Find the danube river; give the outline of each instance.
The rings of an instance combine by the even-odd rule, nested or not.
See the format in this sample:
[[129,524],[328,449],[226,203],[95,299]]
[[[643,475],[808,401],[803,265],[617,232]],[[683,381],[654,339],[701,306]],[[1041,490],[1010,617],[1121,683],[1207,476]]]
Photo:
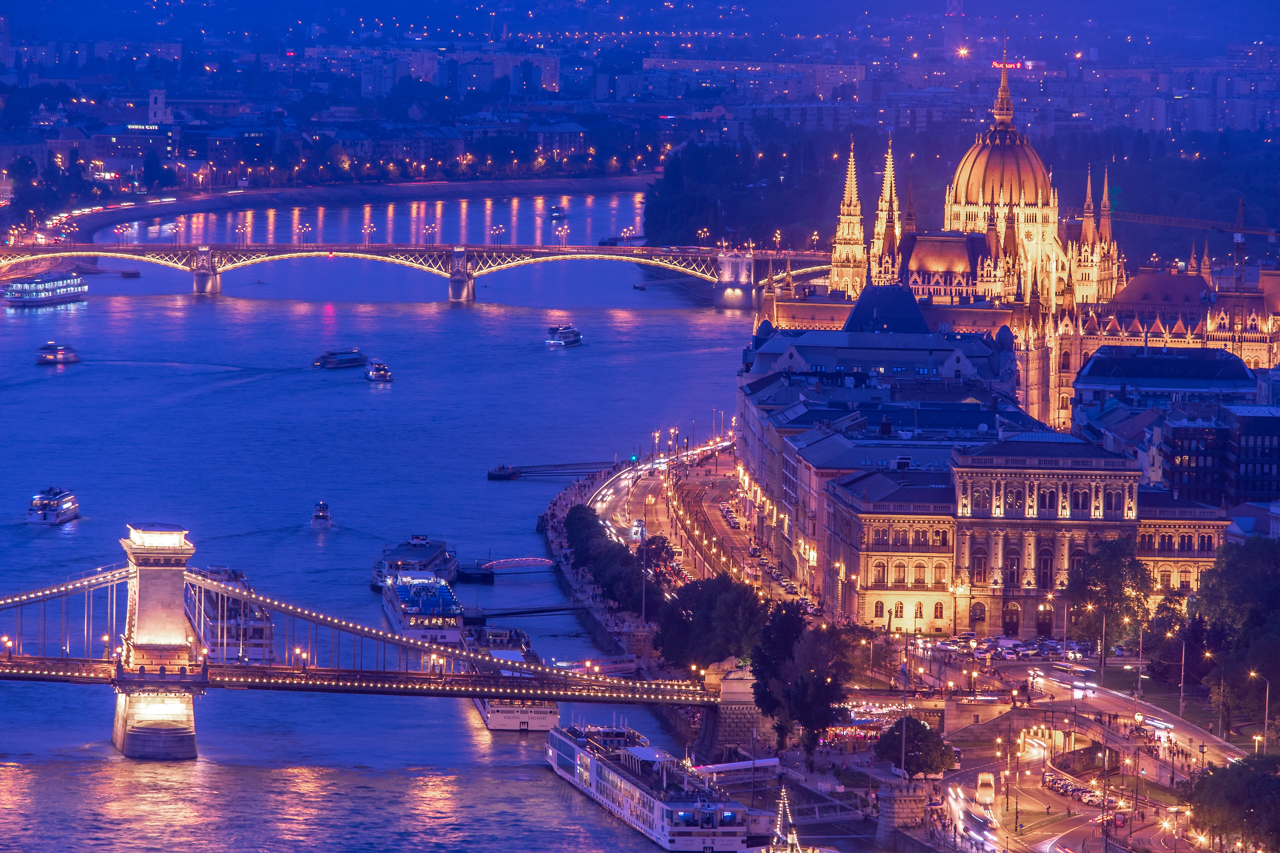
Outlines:
[[[447,539],[464,559],[545,553],[534,519],[563,483],[486,481],[492,465],[610,459],[650,445],[652,430],[673,426],[705,436],[714,409],[733,408],[735,370],[751,321],[745,314],[717,312],[689,281],[654,281],[633,265],[598,261],[543,264],[478,279],[476,305],[450,306],[444,279],[383,263],[318,259],[252,266],[224,276],[221,297],[192,296],[190,275],[142,264],[140,280],[96,275],[84,305],[0,315],[0,447],[0,593],[34,588],[123,558],[118,541],[128,522],[173,521],[189,527],[197,565],[221,564],[245,571],[256,590],[344,618],[380,624],[379,600],[368,588],[369,569],[383,547],[419,532]],[[106,688],[0,683],[0,848],[32,850],[362,850],[647,851],[656,848],[555,777],[543,764],[540,735],[490,734],[464,701],[215,691],[196,701],[200,760],[176,764],[137,763],[120,758],[109,742],[114,700]],[[255,240],[441,240],[554,242],[549,205],[563,206],[573,243],[639,228],[641,197],[628,194],[385,204],[367,208],[196,215],[98,235],[98,240]],[[554,604],[563,600],[550,573],[502,577],[495,587],[459,586],[462,601],[487,606]],[[519,619],[544,657],[581,658],[595,652],[572,616]],[[50,484],[73,489],[84,517],[55,530],[29,527],[21,519],[30,494]],[[389,362],[396,380],[391,386],[371,385],[356,371],[317,372],[309,364],[320,351],[354,345]],[[651,713],[635,707],[562,706],[563,715],[606,721],[618,716],[676,750]],[[73,345],[85,360],[64,368],[36,367],[34,350],[49,339]],[[543,343],[548,324],[576,323],[586,341],[579,349],[551,351]],[[338,527],[321,533],[307,527],[312,504],[328,501]]]

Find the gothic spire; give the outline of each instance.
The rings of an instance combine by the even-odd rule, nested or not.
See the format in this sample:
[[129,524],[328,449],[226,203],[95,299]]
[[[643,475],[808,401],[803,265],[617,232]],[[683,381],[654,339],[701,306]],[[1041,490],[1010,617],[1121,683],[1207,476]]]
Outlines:
[[1101,217],[1099,227],[1099,240],[1105,244],[1109,244],[1112,242],[1111,217],[1111,207],[1109,197],[1108,172],[1104,167],[1104,179],[1101,204]]
[[914,233],[916,229],[913,195],[913,184],[909,179],[907,205],[902,224],[902,232],[904,235]]
[[889,199],[887,223],[884,238],[883,256],[890,259],[896,258],[897,252],[897,234],[895,210],[893,197]]
[[1007,36],[1006,34],[1002,55],[1000,84],[993,112],[997,128],[1012,128],[1013,110],[1008,82],[1007,63]]
[[1091,164],[1087,173],[1086,194],[1084,205],[1080,241],[1084,245],[1091,245],[1097,242],[1097,235],[1094,205],[1092,195]]

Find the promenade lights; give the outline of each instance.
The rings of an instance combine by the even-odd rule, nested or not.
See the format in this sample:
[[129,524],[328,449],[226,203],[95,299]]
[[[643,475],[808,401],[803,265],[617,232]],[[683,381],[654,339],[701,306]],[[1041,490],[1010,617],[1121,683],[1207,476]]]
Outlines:
[[[1269,679],[1259,674],[1255,671],[1250,671],[1250,678],[1257,677],[1263,680],[1266,686],[1266,691],[1264,701],[1264,723],[1263,746],[1263,754],[1267,754],[1267,741],[1269,717]],[[1256,741],[1255,743],[1255,753],[1256,751]]]

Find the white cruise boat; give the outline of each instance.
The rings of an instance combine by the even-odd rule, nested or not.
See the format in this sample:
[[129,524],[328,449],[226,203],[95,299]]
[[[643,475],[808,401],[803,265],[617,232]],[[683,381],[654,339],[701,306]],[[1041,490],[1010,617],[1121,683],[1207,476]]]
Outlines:
[[380,359],[376,358],[372,358],[369,362],[364,374],[366,379],[371,382],[388,383],[393,381],[392,374],[386,363]]
[[50,487],[33,496],[26,518],[28,524],[58,525],[76,518],[79,514],[78,502],[74,494],[65,489]]
[[557,774],[666,851],[743,851],[747,849],[748,815],[745,807],[684,771],[681,763],[667,751],[649,746],[645,737],[626,727],[572,726],[552,729],[547,736],[546,759]]
[[430,574],[413,575],[402,573],[383,587],[383,608],[394,632],[407,638],[431,643],[461,646],[463,611],[447,582]]
[[36,361],[37,365],[53,365],[77,363],[81,360],[74,348],[64,345],[59,345],[51,341],[37,349]]
[[562,347],[571,347],[580,345],[583,337],[573,325],[556,325],[548,328],[547,346]]
[[51,305],[83,301],[88,291],[88,286],[81,276],[73,274],[46,273],[10,282],[6,286],[5,298],[10,306],[19,307],[29,307]]
[[327,529],[332,528],[333,524],[330,512],[326,502],[322,501],[316,503],[311,519],[310,526],[315,529]]
[[[208,659],[212,663],[271,664],[275,659],[273,626],[270,613],[259,605],[247,603],[233,597],[225,596],[187,584],[184,596],[186,614],[191,625],[195,627]],[[253,592],[243,572],[222,566],[211,565],[206,569],[191,567],[187,571],[247,592]]]
[[421,575],[429,573],[449,583],[456,582],[458,575],[458,564],[456,552],[449,549],[443,540],[430,540],[427,535],[412,535],[409,540],[391,548],[384,549],[381,559],[373,567],[371,575],[371,588],[375,591],[381,591],[385,585],[403,572]]
[[[492,731],[548,731],[559,724],[559,708],[555,701],[493,698],[473,698],[474,702],[486,727]],[[468,649],[488,654],[497,660],[538,664],[543,663],[532,650],[527,634],[520,630],[489,626],[470,630],[463,639]],[[524,674],[521,670],[501,669],[501,675],[514,676]]]

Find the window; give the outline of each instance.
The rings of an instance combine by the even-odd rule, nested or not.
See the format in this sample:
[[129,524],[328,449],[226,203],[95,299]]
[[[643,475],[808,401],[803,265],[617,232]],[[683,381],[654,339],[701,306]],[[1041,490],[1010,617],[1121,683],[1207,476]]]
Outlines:
[[913,533],[913,545],[927,546],[929,543],[929,538],[928,531],[924,529],[916,529]]
[[1183,568],[1179,574],[1179,589],[1184,592],[1190,591],[1191,587],[1191,573],[1190,569]]
[[1174,548],[1173,534],[1160,534],[1157,547],[1161,551],[1172,551]]
[[924,618],[924,610],[922,602],[917,602],[914,607],[914,619],[920,619]]
[[945,613],[944,604],[941,602],[936,602],[934,606],[934,614],[933,619],[940,620],[945,618]]
[[1194,537],[1189,534],[1183,534],[1178,537],[1178,551],[1190,551],[1194,550]]
[[874,618],[884,618],[884,604],[881,600],[874,603]]
[[1200,535],[1198,543],[1198,550],[1203,551],[1214,551],[1214,539],[1212,535]]
[[1019,571],[1020,565],[1020,559],[1021,555],[1019,549],[1006,549],[1005,556],[1005,571],[1011,574],[1015,574]]
[[986,622],[986,607],[984,603],[980,602],[976,602],[972,606],[970,611],[971,621],[973,623]]
[[983,487],[974,488],[973,495],[973,508],[975,513],[980,512],[989,513],[991,508],[991,492],[989,488]]
[[1043,489],[1039,491],[1039,509],[1042,515],[1055,515],[1057,511],[1057,492],[1054,490],[1045,490]]
[[873,567],[874,577],[874,583],[879,584],[883,584],[887,583],[887,566],[885,562],[880,561],[875,563]]
[[905,562],[897,562],[894,567],[894,582],[898,584],[906,584],[907,580],[907,568]]
[[889,545],[889,530],[886,528],[875,528],[872,532],[872,540],[874,545]]
[[1123,507],[1122,492],[1111,490],[1104,492],[1103,501],[1104,512],[1121,512]]
[[1008,516],[1023,515],[1025,511],[1024,495],[1022,490],[1018,489],[1009,489],[1006,493],[1006,501],[1005,514]]
[[1060,354],[1059,367],[1060,372],[1068,372],[1071,368],[1071,356],[1069,352],[1064,351]]
[[986,583],[987,566],[988,556],[985,550],[977,549],[972,553],[971,558],[972,579],[974,583]]
[[1159,582],[1161,587],[1165,589],[1170,589],[1172,584],[1172,574],[1168,571],[1162,571],[1159,576]]
[[927,571],[925,563],[921,562],[917,562],[913,568],[914,583],[918,585],[923,585],[927,583],[926,575]]
[[1053,561],[1053,550],[1045,548],[1038,551],[1036,567],[1038,575],[1038,583],[1041,588],[1047,589],[1052,587],[1053,583],[1054,570]]
[[903,528],[898,528],[893,531],[893,545],[898,546],[906,546],[908,543],[908,531]]
[[904,614],[904,604],[900,601],[894,603],[894,618],[902,619]]
[[1070,399],[1069,395],[1064,394],[1060,396],[1059,405],[1060,410],[1066,410],[1070,409]]
[[1141,534],[1139,537],[1139,549],[1149,551],[1155,549],[1154,535],[1150,534]]
[[947,547],[949,543],[948,531],[944,530],[934,530],[933,535],[933,543],[935,547]]
[[933,581],[935,585],[945,585],[947,581],[947,568],[945,563],[939,562],[934,564],[933,575]]
[[1073,511],[1087,511],[1089,508],[1090,498],[1089,491],[1084,489],[1079,489],[1071,491],[1071,507]]

